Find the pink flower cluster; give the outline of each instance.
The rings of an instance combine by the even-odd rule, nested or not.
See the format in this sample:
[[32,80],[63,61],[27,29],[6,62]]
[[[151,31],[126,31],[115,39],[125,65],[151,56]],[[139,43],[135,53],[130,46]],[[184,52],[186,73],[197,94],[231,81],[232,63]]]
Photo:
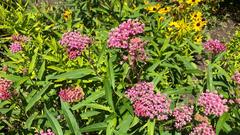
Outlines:
[[209,40],[204,44],[204,48],[205,50],[214,54],[218,54],[226,50],[226,46],[223,44],[219,42],[221,41],[217,40]]
[[16,52],[22,51],[23,47],[22,49],[22,44],[28,42],[30,40],[27,36],[23,35],[12,35],[12,39],[13,43],[11,43],[10,47],[10,51],[13,53],[18,53]]
[[238,72],[234,72],[236,73],[232,76],[232,80],[236,82],[238,84],[240,84],[240,73]]
[[143,97],[148,94],[154,94],[154,88],[153,83],[141,82],[138,83],[133,86],[133,87],[128,89],[126,93],[126,96],[133,102],[134,102],[141,99]]
[[148,117],[151,119],[156,118],[159,120],[164,120],[168,119],[168,115],[171,113],[170,106],[170,101],[166,96],[159,93],[157,94],[154,93],[154,87],[152,83],[151,83],[142,82],[138,83],[134,86],[126,91],[126,96],[130,99],[133,104],[134,112],[137,116],[144,117]]
[[141,60],[139,61],[145,61],[147,58],[147,56],[145,52],[144,47],[146,44],[146,42],[142,41],[141,38],[132,38],[130,41],[129,45],[128,54],[129,54],[131,59],[130,61],[130,65],[134,65],[134,62]]
[[39,134],[38,133],[34,135],[55,135],[55,133],[50,130],[52,129],[47,129],[46,133],[44,130],[41,130]]
[[30,39],[30,38],[24,35],[12,35],[12,41],[17,42],[25,43],[29,41]]
[[[138,34],[140,34],[144,32],[144,24],[141,23],[136,20],[129,19],[121,24],[116,28],[114,29],[109,33],[108,46],[109,47],[121,48],[127,50],[129,55],[130,55],[130,65],[134,65],[135,62],[140,60],[141,61],[145,61],[147,58],[144,48],[144,47],[146,44],[147,43],[141,40],[143,39],[135,37]],[[126,62],[128,60],[128,56],[124,55],[123,58]]]
[[193,107],[185,106],[183,106],[179,108],[175,108],[173,114],[173,115],[175,118],[175,127],[178,129],[180,129],[192,120],[193,111]]
[[79,101],[84,98],[84,93],[82,89],[78,87],[74,88],[61,89],[61,91],[59,93],[59,97],[65,102],[75,102]]
[[22,47],[20,43],[19,42],[15,42],[10,45],[10,49],[12,53],[16,53],[22,50]]
[[0,100],[9,100],[7,99],[11,98],[11,94],[10,94],[9,90],[11,86],[12,82],[8,80],[4,79],[0,79]]
[[64,33],[61,40],[60,39],[60,44],[66,47],[67,49],[69,59],[71,59],[72,60],[81,55],[82,51],[91,43],[91,39],[87,36],[80,34],[82,33],[76,32],[66,32],[68,33]]
[[210,115],[212,114],[217,116],[221,116],[223,113],[228,111],[228,106],[224,104],[228,103],[227,102],[227,100],[220,98],[222,97],[217,94],[217,93],[205,92],[207,93],[202,93],[199,98],[198,101],[198,105],[203,107],[204,109],[205,116],[206,115]]
[[207,123],[204,122],[202,123],[197,126],[193,128],[193,131],[188,135],[216,135],[216,134],[212,126]]
[[141,23],[136,20],[134,20],[130,19],[126,21],[119,25],[119,27],[112,29],[109,35],[108,44],[109,47],[124,48],[128,48],[129,46],[128,40],[133,36],[140,34],[144,32],[144,24]]

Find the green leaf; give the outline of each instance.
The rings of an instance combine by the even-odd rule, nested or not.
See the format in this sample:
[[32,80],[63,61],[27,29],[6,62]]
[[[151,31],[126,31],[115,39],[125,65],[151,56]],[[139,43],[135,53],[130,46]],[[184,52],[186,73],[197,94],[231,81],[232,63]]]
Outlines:
[[102,112],[96,111],[88,111],[86,112],[85,112],[81,114],[80,115],[82,119],[88,119],[90,117],[95,116],[101,113]]
[[225,122],[222,129],[227,133],[231,132],[232,130],[231,126]]
[[51,125],[52,128],[54,132],[58,135],[63,135],[63,132],[59,123],[55,117],[50,113],[46,107],[47,106],[44,106],[44,110],[46,114],[48,120],[50,121]]
[[109,79],[111,83],[111,86],[114,90],[115,88],[115,78],[114,71],[111,58],[109,58],[108,61],[108,67],[107,76]]
[[106,98],[108,102],[109,106],[110,105],[113,110],[114,110],[114,106],[112,96],[112,88],[110,86],[110,82],[106,77],[104,80],[104,88],[106,96]]
[[41,80],[45,70],[45,63],[47,62],[44,61],[41,66],[38,73],[38,78]]
[[38,114],[38,112],[34,112],[26,121],[24,128],[30,129],[33,121],[37,116]]
[[115,130],[114,130],[116,126],[117,122],[117,117],[112,115],[113,117],[110,116],[107,118],[111,117],[109,118],[111,119],[107,120],[107,124],[106,135],[113,135],[113,134]]
[[45,91],[48,89],[51,84],[52,83],[48,83],[48,85],[47,83],[45,87],[44,87],[31,98],[28,104],[25,109],[25,113],[26,112],[34,106],[36,102],[40,100]]
[[163,52],[168,48],[170,39],[168,38],[166,38],[163,44],[163,46],[162,46],[160,51]]
[[133,118],[130,113],[126,113],[124,117],[123,117],[121,122],[120,120],[118,127],[117,128],[120,134],[127,134],[127,131],[129,131],[131,123],[132,123]]
[[53,66],[47,66],[47,68],[60,72],[64,72],[65,70],[59,67]]
[[209,62],[208,61],[207,75],[207,89],[211,91],[214,90],[213,81],[212,67],[211,63]]
[[34,52],[35,53],[32,57],[31,63],[30,63],[28,71],[29,74],[32,73],[35,67],[37,59],[38,53],[38,49],[35,49]]
[[84,68],[83,69],[79,69],[66,72],[59,75],[56,75],[49,78],[50,79],[66,79],[64,80],[73,79],[79,79],[88,75],[93,74],[94,74],[94,71],[92,69]]
[[72,110],[76,110],[81,108],[82,107],[86,105],[84,104],[90,103],[104,96],[105,96],[105,91],[97,91],[99,92],[94,92],[93,94],[89,96],[84,100],[80,102],[72,107]]
[[230,117],[229,113],[224,113],[219,119],[216,126],[216,134],[219,135],[220,131],[223,129],[224,125],[229,118]]
[[90,132],[104,130],[106,129],[107,125],[105,122],[100,122],[102,123],[97,123],[90,125],[87,126],[80,129],[81,132]]
[[61,101],[61,106],[65,117],[69,126],[71,131],[76,135],[81,135],[79,128],[79,126],[77,122],[77,121],[72,113],[69,108],[69,105],[66,103]]
[[46,55],[42,55],[42,57],[46,60],[54,62],[59,62],[59,59],[57,57]]
[[154,134],[155,120],[156,119],[152,120],[148,120],[147,127],[147,134],[150,135],[154,135]]
[[111,107],[104,106],[96,103],[92,103],[90,104],[85,104],[86,108],[87,107],[93,108],[106,111],[111,112],[113,111],[109,108]]
[[[5,72],[1,71],[0,72],[0,77],[2,77],[6,79],[10,80],[14,82],[18,82],[24,79],[23,78],[23,77],[18,76],[14,75],[6,74]],[[24,78],[25,78],[25,77],[24,76]],[[26,78],[27,78],[27,77],[26,76]]]
[[16,106],[16,104],[11,105],[9,108],[0,108],[0,114],[5,114],[12,110],[14,110],[14,109]]

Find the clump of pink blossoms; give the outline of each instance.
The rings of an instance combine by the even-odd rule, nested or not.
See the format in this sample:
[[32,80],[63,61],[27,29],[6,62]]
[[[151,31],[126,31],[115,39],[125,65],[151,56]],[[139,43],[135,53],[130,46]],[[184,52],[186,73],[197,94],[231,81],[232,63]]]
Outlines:
[[212,114],[217,116],[221,116],[223,113],[228,111],[228,106],[224,104],[228,103],[226,102],[228,101],[224,99],[216,93],[208,92],[204,93],[202,93],[199,98],[198,101],[198,105],[203,107],[204,109],[205,116],[206,115],[212,115]]
[[[140,38],[136,37],[136,35],[143,33],[145,25],[136,20],[134,20],[130,19],[126,21],[119,25],[119,27],[112,29],[110,33],[109,32],[108,47],[113,48],[120,48],[125,49],[130,57],[130,65],[134,65],[136,61],[145,61],[147,58],[147,56],[145,52],[144,47],[147,44]],[[128,60],[128,56],[124,55],[123,58],[126,62]]]
[[232,76],[232,80],[236,82],[238,84],[240,84],[240,73],[238,72],[234,72],[236,73]]
[[18,35],[14,34],[13,36],[12,34],[12,41],[14,42],[18,42],[25,43],[29,41],[30,39],[30,38],[24,35]]
[[134,112],[137,116],[143,117],[147,117],[151,119],[156,118],[159,120],[164,120],[168,119],[168,115],[171,113],[170,106],[170,101],[166,96],[159,93],[155,94],[153,90],[154,90],[154,87],[152,83],[141,82],[139,83],[138,83],[134,86],[126,91],[126,96],[130,99],[133,104]]
[[91,39],[87,36],[80,34],[82,33],[76,32],[66,32],[68,33],[64,33],[61,40],[60,39],[60,44],[66,47],[68,54],[69,59],[71,59],[72,60],[81,55],[82,51],[91,43]]
[[128,48],[129,46],[128,40],[133,36],[140,34],[144,32],[144,29],[145,25],[141,23],[137,20],[128,19],[128,20],[119,25],[119,27],[112,29],[110,33],[109,34],[108,45],[109,47],[122,48]]
[[38,133],[34,135],[55,135],[55,133],[50,130],[52,129],[47,129],[46,133],[44,130],[41,130],[39,134]]
[[10,50],[12,53],[16,53],[22,50],[22,47],[20,43],[16,42],[12,43],[10,46]]
[[183,106],[179,108],[175,108],[173,112],[173,116],[175,117],[175,125],[174,125],[177,129],[181,129],[182,127],[186,125],[192,120],[193,110],[193,106],[189,107],[190,106]]
[[79,87],[75,87],[77,88],[73,88],[61,89],[61,91],[59,93],[59,97],[65,102],[75,102],[79,101],[84,98],[84,94],[83,90]]
[[130,102],[134,102],[141,99],[143,97],[148,94],[154,94],[154,88],[153,83],[141,82],[138,83],[134,85],[134,86],[130,88],[126,91],[126,96],[132,101]]
[[10,50],[12,53],[16,53],[20,51],[22,51],[23,47],[22,49],[22,44],[27,42],[31,39],[24,35],[12,35],[12,40],[13,42],[10,46]]
[[218,54],[225,51],[226,50],[226,46],[223,44],[218,40],[209,40],[204,44],[204,48],[205,50],[214,54]]
[[9,100],[7,99],[11,98],[11,94],[10,94],[9,90],[11,86],[12,82],[8,80],[4,79],[0,79],[0,100]]
[[140,60],[141,61],[145,61],[147,58],[147,56],[145,52],[144,47],[146,44],[147,43],[143,41],[139,38],[132,38],[130,41],[129,46],[128,53],[130,56],[131,59],[130,63],[131,61],[130,65],[131,65],[135,64],[133,63]]
[[207,123],[204,122],[202,123],[197,126],[193,128],[193,131],[188,135],[216,135],[216,134],[212,126]]

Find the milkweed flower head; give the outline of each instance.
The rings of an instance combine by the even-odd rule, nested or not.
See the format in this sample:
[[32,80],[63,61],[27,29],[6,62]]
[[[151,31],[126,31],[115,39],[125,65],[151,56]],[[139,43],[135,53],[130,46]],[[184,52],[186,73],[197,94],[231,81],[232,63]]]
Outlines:
[[30,39],[30,38],[24,35],[14,34],[15,35],[11,35],[13,36],[11,37],[13,42],[17,42],[24,43],[28,42]]
[[41,130],[39,133],[39,134],[38,133],[34,135],[56,135],[55,134],[55,133],[50,130],[52,129],[47,129],[47,131]]
[[133,104],[134,112],[137,116],[142,117],[146,117],[152,119],[156,118],[159,120],[166,120],[168,119],[168,115],[171,113],[170,106],[171,103],[169,99],[164,95],[159,93],[155,94],[153,90],[154,90],[154,87],[152,83],[151,83],[142,82],[138,83],[134,86],[126,91],[126,95],[130,100]]
[[22,51],[23,48],[22,47],[23,44],[28,42],[30,39],[30,38],[24,35],[16,34],[15,34],[11,36],[11,38],[13,42],[12,44],[11,42],[10,48],[9,48],[12,53],[16,53]]
[[139,22],[137,19],[133,20],[134,19],[128,19],[128,20],[122,23],[116,28],[112,29],[110,33],[109,32],[108,47],[123,48],[128,48],[129,46],[128,40],[133,36],[140,34],[144,32],[144,28],[145,26],[144,24]]
[[135,65],[133,64],[137,61],[142,61],[144,62],[147,58],[146,51],[145,53],[144,47],[146,44],[146,42],[142,41],[141,38],[139,38],[135,37],[137,38],[132,38],[130,41],[129,46],[128,53],[130,56],[130,65]]
[[128,19],[128,20],[122,23],[116,28],[112,29],[110,33],[109,34],[108,43],[108,47],[111,48],[120,48],[125,50],[129,56],[124,55],[122,59],[126,61],[129,60],[131,66],[133,66],[137,61],[141,61],[144,62],[147,58],[147,56],[145,52],[144,47],[147,44],[141,38],[135,37],[139,34],[143,33],[145,25],[142,23],[141,23],[136,19]]
[[239,72],[235,72],[233,76],[232,75],[232,80],[236,82],[238,84],[240,84],[240,73]]
[[10,50],[12,53],[16,53],[22,51],[22,47],[20,43],[19,42],[15,42],[10,45]]
[[145,82],[140,82],[134,85],[134,86],[130,88],[126,91],[126,96],[132,101],[130,102],[134,102],[145,96],[147,94],[154,94],[154,87],[153,83]]
[[212,115],[221,116],[223,113],[228,111],[228,106],[226,105],[227,101],[228,100],[222,99],[222,97],[216,93],[210,92],[205,92],[207,93],[202,93],[199,98],[198,101],[198,105],[203,107],[204,109],[204,114],[207,115]]
[[68,57],[70,60],[74,60],[75,59],[82,54],[81,53],[79,50],[75,49],[68,49],[67,52],[68,53]]
[[91,44],[92,41],[91,40],[88,36],[84,35],[81,34],[81,33],[74,31],[75,32],[70,32],[64,33],[61,40],[60,39],[60,44],[65,47],[66,47],[68,54],[70,59],[74,59],[78,56],[80,56],[83,51],[87,46]]
[[186,125],[192,120],[193,110],[193,106],[190,107],[185,105],[186,106],[178,107],[180,108],[175,108],[173,112],[173,116],[175,117],[175,125],[174,125],[177,129],[181,129],[182,127]]
[[12,82],[8,80],[4,79],[0,79],[0,100],[9,100],[7,99],[11,98],[11,94],[10,94],[9,90],[12,84]]
[[75,88],[71,88],[61,89],[59,93],[59,97],[65,102],[76,102],[82,100],[84,97],[84,93],[82,89],[83,88],[77,87]]
[[216,134],[212,126],[207,123],[204,122],[202,123],[197,126],[193,128],[193,131],[188,135],[216,135]]
[[204,44],[204,48],[206,51],[214,54],[218,54],[225,51],[226,50],[226,46],[223,44],[218,40],[209,40],[205,43]]

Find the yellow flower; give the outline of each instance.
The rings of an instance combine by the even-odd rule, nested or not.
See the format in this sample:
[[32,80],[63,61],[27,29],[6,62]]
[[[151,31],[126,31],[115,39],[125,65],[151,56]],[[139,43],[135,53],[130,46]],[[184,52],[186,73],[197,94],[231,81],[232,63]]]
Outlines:
[[173,26],[177,28],[179,27],[178,23],[176,22],[171,22],[170,21],[169,26]]
[[202,13],[200,11],[196,11],[192,13],[191,16],[191,20],[195,21],[200,20],[202,20]]
[[163,7],[165,8],[161,8],[158,12],[160,14],[165,14],[171,11],[171,7]]
[[201,21],[197,21],[193,22],[193,29],[196,31],[201,31],[204,25],[203,24]]
[[202,43],[202,40],[203,36],[199,34],[194,37],[194,41],[197,43]]
[[159,19],[160,23],[161,22],[165,19],[164,18],[162,15]]
[[194,21],[193,22],[193,29],[196,31],[201,31],[203,27],[207,24],[207,21],[204,19],[200,19],[202,20]]
[[189,33],[190,27],[188,26],[188,22],[187,24],[183,19],[181,20],[179,20],[175,22],[170,22],[169,26],[170,26],[169,30],[173,30],[174,29],[170,27],[174,27],[178,30],[177,34],[180,36],[185,35],[188,31]]
[[150,12],[156,12],[160,9],[161,5],[160,4],[156,4],[154,5],[150,5],[147,7],[145,9]]
[[63,17],[66,22],[70,17],[71,19],[72,13],[72,11],[68,9],[64,11]]
[[192,6],[196,5],[203,0],[188,0],[186,1],[187,3],[188,4]]

